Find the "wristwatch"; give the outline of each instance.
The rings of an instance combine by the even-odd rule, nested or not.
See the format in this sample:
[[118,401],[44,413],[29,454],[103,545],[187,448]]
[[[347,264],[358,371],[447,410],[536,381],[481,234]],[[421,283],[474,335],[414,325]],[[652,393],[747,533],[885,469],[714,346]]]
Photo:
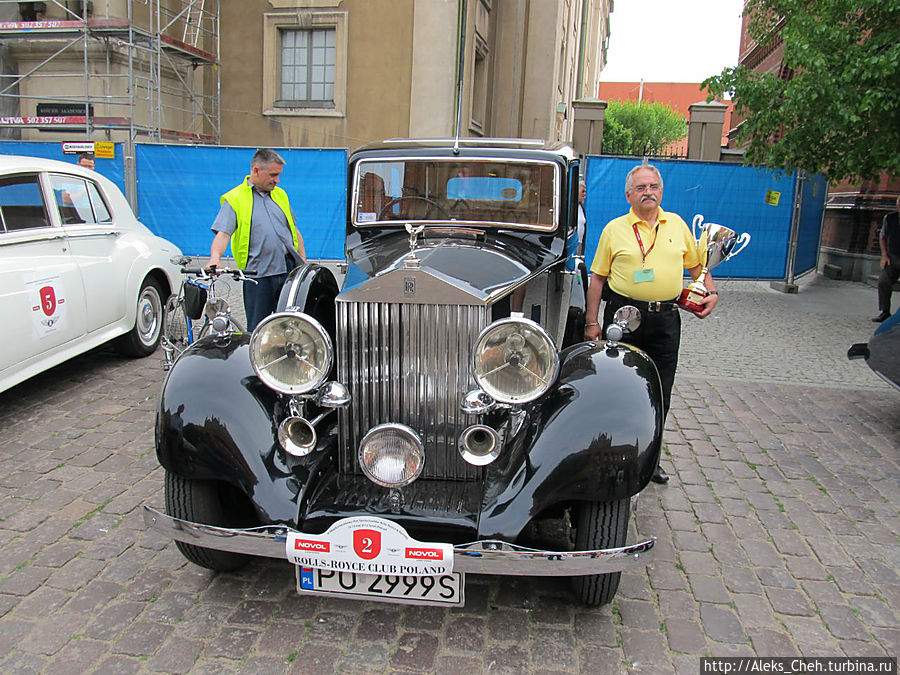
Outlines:
[[595,326],[599,326],[599,323],[597,322],[586,322],[585,326],[588,327]]
[[707,291],[707,294],[710,295],[718,295],[718,291],[714,290],[710,290],[712,291]]

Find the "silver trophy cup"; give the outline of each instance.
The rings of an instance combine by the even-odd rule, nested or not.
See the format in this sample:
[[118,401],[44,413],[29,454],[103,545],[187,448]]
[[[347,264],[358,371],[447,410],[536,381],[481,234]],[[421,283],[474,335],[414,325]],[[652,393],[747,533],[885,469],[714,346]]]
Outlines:
[[702,269],[700,275],[684,289],[678,301],[679,307],[691,311],[699,312],[703,310],[703,306],[699,301],[708,294],[704,283],[706,275],[711,269],[736,255],[750,242],[750,235],[746,232],[738,236],[734,230],[719,224],[709,223],[702,225],[702,216],[698,214],[694,219],[692,225],[695,229],[700,224],[701,232],[700,237],[697,243]]

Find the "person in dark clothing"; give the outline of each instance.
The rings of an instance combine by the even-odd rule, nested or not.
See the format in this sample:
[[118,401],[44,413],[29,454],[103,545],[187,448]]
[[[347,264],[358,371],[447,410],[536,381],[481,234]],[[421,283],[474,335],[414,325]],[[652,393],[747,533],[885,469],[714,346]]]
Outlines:
[[879,324],[891,316],[891,298],[893,286],[900,278],[900,197],[898,197],[895,210],[884,216],[879,239],[881,255],[880,263],[881,271],[878,282],[878,294],[879,314],[871,320]]

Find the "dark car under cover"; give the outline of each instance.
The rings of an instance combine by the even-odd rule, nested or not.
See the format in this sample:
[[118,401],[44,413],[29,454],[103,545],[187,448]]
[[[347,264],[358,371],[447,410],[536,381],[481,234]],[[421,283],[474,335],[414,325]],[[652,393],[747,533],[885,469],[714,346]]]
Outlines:
[[853,359],[862,358],[866,360],[868,366],[880,377],[900,391],[900,309],[878,326],[867,343],[859,343],[852,345],[848,351],[848,358]]

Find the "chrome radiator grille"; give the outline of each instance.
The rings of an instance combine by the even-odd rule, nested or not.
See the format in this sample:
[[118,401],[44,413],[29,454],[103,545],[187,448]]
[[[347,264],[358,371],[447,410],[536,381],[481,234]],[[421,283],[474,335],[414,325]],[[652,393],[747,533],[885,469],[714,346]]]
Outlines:
[[350,407],[340,410],[340,462],[343,471],[358,473],[357,452],[361,438],[375,425],[390,422],[403,423],[419,433],[425,446],[426,457],[423,478],[475,479],[480,469],[462,461],[457,449],[458,434],[475,420],[459,411],[463,394],[476,386],[472,375],[471,350],[480,331],[488,324],[489,308],[482,306],[434,305],[390,303],[338,302],[336,350],[339,380],[349,388],[352,398]]

